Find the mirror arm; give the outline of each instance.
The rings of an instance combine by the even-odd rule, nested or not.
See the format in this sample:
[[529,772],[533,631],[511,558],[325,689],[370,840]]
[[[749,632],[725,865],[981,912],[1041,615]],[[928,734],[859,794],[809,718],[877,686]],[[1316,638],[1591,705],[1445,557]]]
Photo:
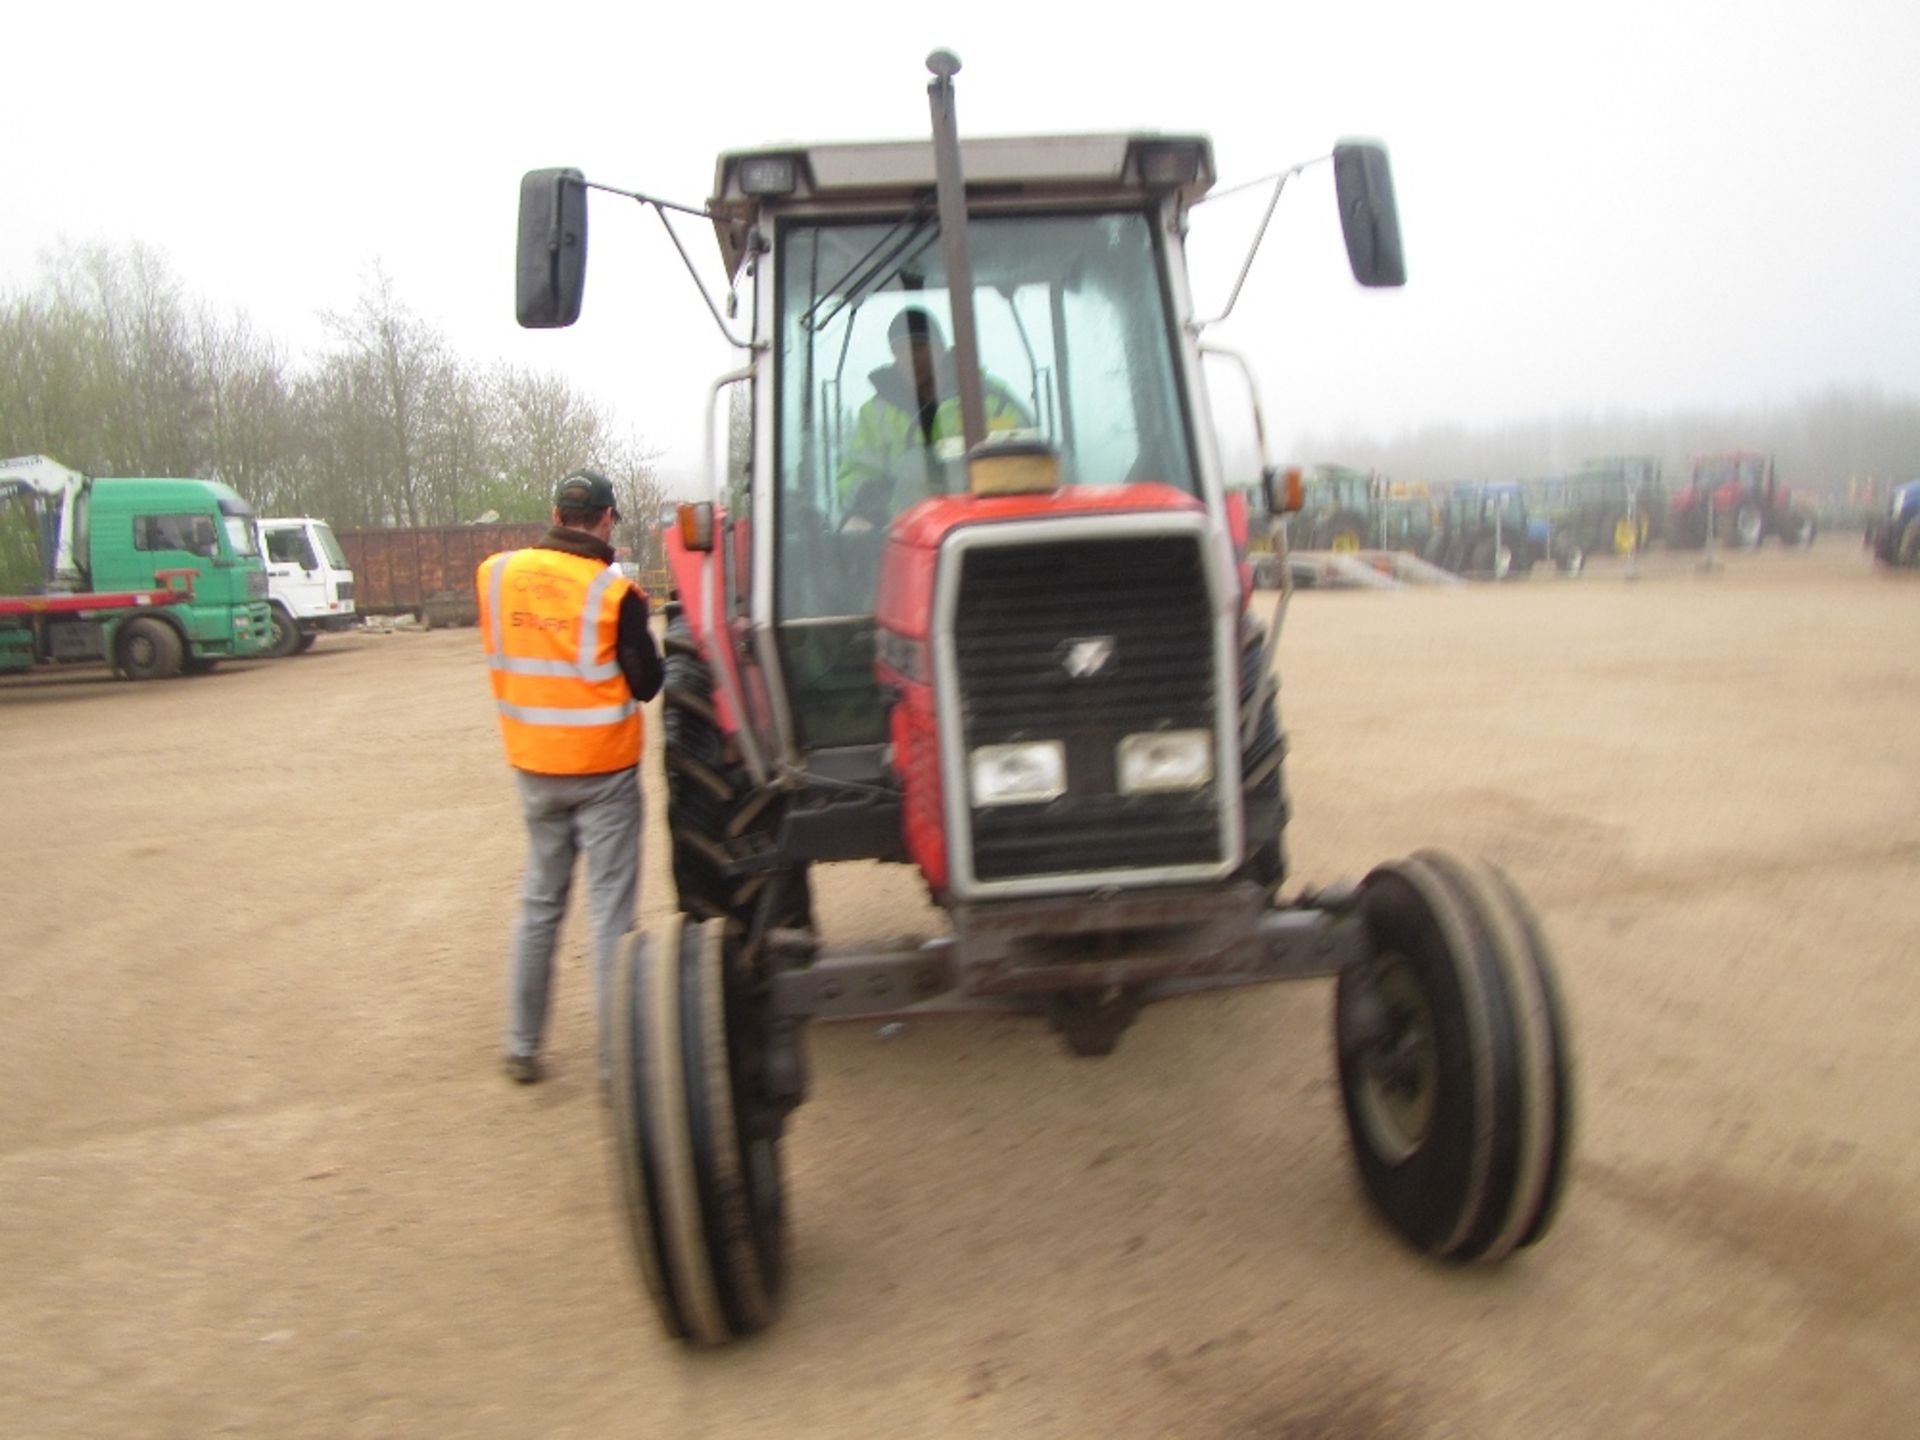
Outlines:
[[1259,250],[1271,219],[1287,181],[1314,161],[1309,161],[1280,172],[1275,178],[1274,187],[1264,214],[1246,255],[1235,283],[1222,312],[1214,317],[1189,322],[1189,330],[1196,335],[1206,327],[1224,321],[1232,312]]
[[741,339],[732,333],[665,212],[671,210],[711,221],[715,218],[708,209],[691,207],[644,194],[586,180],[584,186],[634,200],[642,205],[651,207],[658,216],[722,335],[730,343],[739,348],[751,350],[756,347],[750,339]]

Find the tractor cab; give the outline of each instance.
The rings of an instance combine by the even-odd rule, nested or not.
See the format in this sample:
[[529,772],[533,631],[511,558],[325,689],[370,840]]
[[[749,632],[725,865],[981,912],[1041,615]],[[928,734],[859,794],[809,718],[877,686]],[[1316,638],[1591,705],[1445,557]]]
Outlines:
[[1321,464],[1309,471],[1303,481],[1303,509],[1291,519],[1290,533],[1300,549],[1352,553],[1371,547],[1375,540],[1375,521],[1384,486],[1376,473],[1335,464]]
[[[785,716],[758,716],[771,750],[798,753],[886,741],[887,708],[876,676],[878,587],[890,531],[923,502],[972,496],[959,386],[955,289],[931,197],[931,147],[823,146],[776,156],[760,152],[721,157],[714,204],[724,249],[750,270],[769,351],[744,387],[764,441],[753,459],[756,483],[736,495],[769,517],[745,566],[767,574],[760,596],[745,573],[740,588],[760,657],[785,702]],[[1197,401],[1196,359],[1168,282],[1170,227],[1213,177],[1205,141],[1096,136],[1077,140],[991,141],[964,148],[968,179],[986,191],[967,223],[977,370],[989,440],[1050,455],[1045,491],[1082,503],[1132,490],[1141,505],[1217,513],[1220,489],[1189,420]],[[794,177],[786,194],[752,194],[747,185],[776,162]]]

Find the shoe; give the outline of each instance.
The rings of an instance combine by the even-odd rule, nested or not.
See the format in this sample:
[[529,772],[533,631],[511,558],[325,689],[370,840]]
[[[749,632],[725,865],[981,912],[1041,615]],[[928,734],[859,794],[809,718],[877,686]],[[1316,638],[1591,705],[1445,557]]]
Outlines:
[[518,1084],[531,1084],[541,1080],[543,1073],[543,1068],[540,1059],[537,1055],[519,1055],[507,1052],[502,1058],[504,1073]]

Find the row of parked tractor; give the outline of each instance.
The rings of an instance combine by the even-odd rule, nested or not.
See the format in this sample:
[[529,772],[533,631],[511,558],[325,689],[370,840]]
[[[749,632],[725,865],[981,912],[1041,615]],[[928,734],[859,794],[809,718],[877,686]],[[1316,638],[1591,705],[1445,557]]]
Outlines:
[[1284,522],[1289,550],[1354,554],[1366,551],[1408,552],[1455,574],[1500,579],[1523,576],[1544,563],[1569,576],[1580,573],[1590,555],[1631,555],[1653,546],[1755,548],[1771,537],[1791,546],[1810,545],[1818,528],[1814,512],[1777,480],[1772,456],[1749,451],[1698,457],[1684,484],[1668,484],[1657,460],[1642,455],[1589,460],[1571,474],[1530,480],[1436,484],[1394,482],[1376,472],[1322,464],[1303,477],[1304,505]]

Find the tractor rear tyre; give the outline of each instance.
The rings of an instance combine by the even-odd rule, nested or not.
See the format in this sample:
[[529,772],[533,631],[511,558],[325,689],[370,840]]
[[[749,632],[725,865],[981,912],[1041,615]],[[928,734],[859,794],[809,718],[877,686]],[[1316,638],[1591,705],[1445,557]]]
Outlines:
[[1432,849],[1378,868],[1363,882],[1358,909],[1374,946],[1368,961],[1341,974],[1336,994],[1336,1041],[1348,1127],[1363,1182],[1382,1215],[1408,1244],[1439,1259],[1495,1261],[1541,1238],[1552,1222],[1567,1178],[1572,1116],[1571,1070],[1563,1014],[1548,946],[1530,909],[1500,871],[1474,861]]
[[155,618],[143,616],[124,623],[117,640],[116,655],[120,669],[129,679],[142,680],[171,678],[181,673],[185,655],[182,637],[169,623]]
[[299,649],[300,634],[298,626],[289,613],[278,605],[270,606],[271,636],[267,653],[277,658],[289,657]]
[[1723,543],[1730,547],[1748,549],[1756,548],[1763,537],[1765,529],[1764,517],[1758,505],[1750,501],[1741,503],[1729,517]]
[[[740,758],[735,742],[722,731],[714,701],[712,675],[683,616],[674,616],[667,627],[662,695],[665,773],[672,868],[680,910],[699,919],[720,918],[751,925],[762,891],[774,877],[771,871],[746,869],[752,860],[766,855],[777,841],[785,801],[776,791],[756,785]],[[768,926],[811,929],[811,907],[806,866],[788,867],[780,913],[766,918]]]
[[1284,832],[1289,816],[1283,772],[1288,743],[1279,723],[1277,696],[1278,682],[1267,667],[1264,626],[1249,618],[1243,620],[1240,683],[1240,721],[1243,812],[1246,823],[1246,861],[1240,873],[1272,895],[1286,878]]
[[762,1101],[755,1027],[765,1023],[765,1000],[726,965],[725,924],[675,916],[654,934],[630,933],[617,960],[609,1028],[609,1094],[618,1199],[640,1275],[666,1332],[691,1344],[718,1345],[758,1332],[773,1320],[785,1278],[787,1235],[779,1145],[779,1116]]

